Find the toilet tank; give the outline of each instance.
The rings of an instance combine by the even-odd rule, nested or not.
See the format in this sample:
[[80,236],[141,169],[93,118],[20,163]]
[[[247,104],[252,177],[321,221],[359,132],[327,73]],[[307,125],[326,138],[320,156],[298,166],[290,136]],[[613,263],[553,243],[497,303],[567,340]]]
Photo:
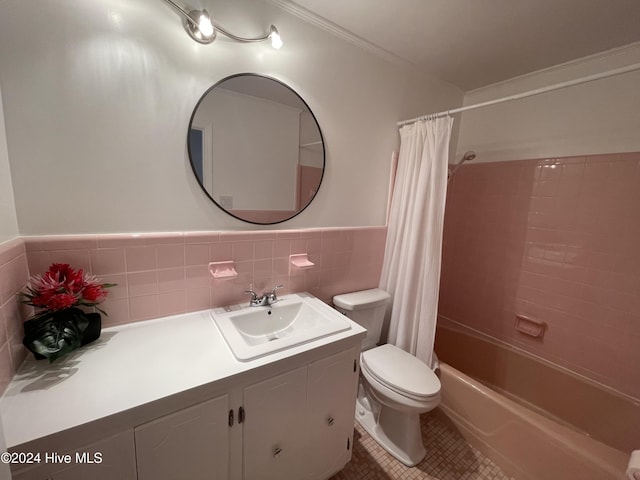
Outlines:
[[386,291],[379,289],[372,289],[333,296],[333,303],[336,309],[366,329],[367,333],[362,345],[363,350],[375,347],[380,340],[381,332],[387,306],[389,304],[391,297]]

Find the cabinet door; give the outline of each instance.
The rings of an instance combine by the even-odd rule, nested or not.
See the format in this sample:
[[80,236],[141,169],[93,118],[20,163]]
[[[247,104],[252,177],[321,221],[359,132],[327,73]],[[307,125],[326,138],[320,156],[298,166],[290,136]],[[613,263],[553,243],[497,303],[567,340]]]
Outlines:
[[135,440],[138,471],[138,480],[221,480],[229,478],[229,437],[228,414],[229,407],[228,394],[213,399],[155,420],[135,428]]
[[351,446],[353,439],[355,405],[357,392],[359,348],[354,348],[313,363],[308,366],[308,416],[307,420],[310,455],[306,462],[305,475],[300,479],[324,479],[342,469],[351,457]]
[[305,437],[306,386],[307,372],[306,366],[250,386],[244,389],[244,403],[245,417],[243,427],[243,478],[247,480],[300,480],[305,467],[304,454],[308,452]]
[[[35,468],[13,474],[12,479],[17,480],[88,480],[136,479],[136,468],[133,432],[129,430],[69,453],[70,457],[70,464],[45,464],[45,453],[41,453],[43,462]],[[57,452],[54,447],[48,453]]]

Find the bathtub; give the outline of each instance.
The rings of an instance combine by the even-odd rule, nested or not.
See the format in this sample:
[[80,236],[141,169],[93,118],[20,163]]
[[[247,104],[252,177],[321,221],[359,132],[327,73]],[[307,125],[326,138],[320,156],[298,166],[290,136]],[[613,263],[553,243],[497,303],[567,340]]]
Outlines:
[[569,479],[618,480],[623,478],[631,450],[640,448],[640,404],[632,399],[553,364],[447,319],[441,317],[437,328],[435,350],[439,358],[442,389],[441,415],[472,444],[518,480],[565,480]]

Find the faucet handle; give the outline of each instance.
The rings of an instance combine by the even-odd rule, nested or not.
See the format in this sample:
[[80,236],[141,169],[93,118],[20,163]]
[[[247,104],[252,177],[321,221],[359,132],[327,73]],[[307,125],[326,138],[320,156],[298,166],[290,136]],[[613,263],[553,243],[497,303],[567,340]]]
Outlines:
[[268,299],[269,304],[277,303],[278,299],[276,292],[279,289],[284,288],[284,285],[277,285],[272,289],[270,293],[266,295]]
[[257,294],[252,290],[247,290],[242,293],[244,294],[250,294],[252,297],[252,299],[257,298]]
[[251,295],[251,299],[250,302],[253,303],[257,302],[258,300],[258,296],[254,290],[253,292],[253,284],[251,284],[250,287],[250,289],[243,292],[243,294],[246,294]]

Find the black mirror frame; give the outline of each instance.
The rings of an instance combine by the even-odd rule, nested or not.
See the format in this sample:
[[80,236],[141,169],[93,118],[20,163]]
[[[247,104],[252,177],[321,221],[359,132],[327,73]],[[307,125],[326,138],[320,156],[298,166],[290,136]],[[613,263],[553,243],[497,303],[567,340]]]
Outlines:
[[[326,153],[324,137],[317,119],[315,115],[305,100],[293,89],[285,83],[273,77],[265,75],[253,73],[238,73],[226,77],[218,81],[204,92],[196,104],[191,115],[187,131],[187,147],[189,162],[195,178],[202,190],[211,201],[219,208],[227,214],[235,218],[244,222],[256,225],[275,225],[292,219],[297,216],[307,208],[313,201],[316,197],[323,180],[326,167]],[[272,222],[257,222],[245,219],[233,214],[220,205],[206,189],[204,185],[199,181],[192,157],[191,147],[189,139],[194,119],[199,106],[210,92],[224,82],[234,78],[243,76],[250,76],[263,78],[278,83],[293,93],[305,106],[315,122],[322,144],[322,173],[316,191],[306,205],[299,210],[293,215],[285,219]]]

